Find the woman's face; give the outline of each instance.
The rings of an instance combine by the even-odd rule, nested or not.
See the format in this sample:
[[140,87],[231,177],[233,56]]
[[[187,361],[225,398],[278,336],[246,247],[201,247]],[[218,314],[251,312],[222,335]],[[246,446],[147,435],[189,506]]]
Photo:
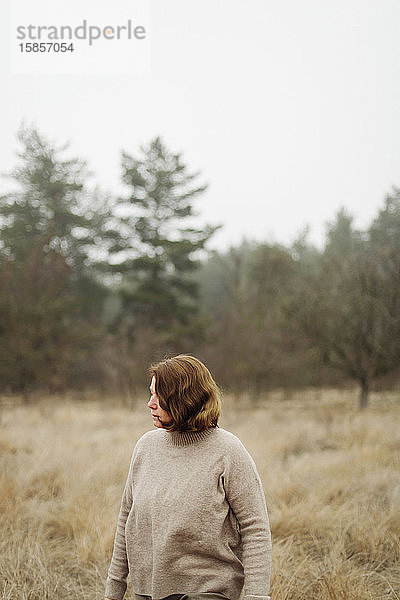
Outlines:
[[151,396],[150,400],[147,405],[150,408],[153,419],[153,423],[155,427],[162,428],[170,423],[172,419],[170,413],[161,408],[159,404],[159,400],[155,390],[155,377],[153,376],[151,381],[150,388]]

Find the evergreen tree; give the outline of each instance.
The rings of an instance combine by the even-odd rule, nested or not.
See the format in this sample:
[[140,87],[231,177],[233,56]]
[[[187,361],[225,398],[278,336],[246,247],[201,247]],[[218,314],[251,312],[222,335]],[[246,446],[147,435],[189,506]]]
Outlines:
[[17,153],[19,161],[8,177],[16,182],[18,189],[0,197],[0,260],[19,260],[29,254],[34,243],[40,238],[47,241],[48,247],[63,256],[76,275],[93,274],[93,268],[97,263],[101,265],[101,255],[105,256],[108,248],[119,240],[119,233],[112,226],[112,211],[108,200],[101,195],[99,191],[89,192],[87,183],[90,175],[86,162],[78,158],[65,159],[63,156],[69,145],[58,146],[46,139],[34,128],[21,126],[16,136],[23,149]]
[[66,159],[62,156],[68,146],[58,147],[41,136],[36,129],[21,127],[17,137],[23,149],[18,153],[18,163],[9,175],[18,186],[16,190],[0,197],[0,303],[2,307],[2,321],[0,325],[1,346],[9,351],[7,360],[8,370],[4,367],[1,372],[1,382],[15,389],[30,389],[38,385],[44,386],[53,380],[58,387],[66,384],[79,371],[99,338],[101,327],[100,319],[103,301],[107,291],[95,269],[102,264],[102,256],[119,235],[111,226],[111,211],[99,194],[89,194],[87,186],[88,171],[85,162],[76,158]]
[[34,388],[46,389],[50,391],[61,390],[66,387],[68,375],[68,364],[72,357],[71,348],[76,358],[84,335],[81,322],[74,318],[79,308],[79,300],[71,288],[71,268],[62,256],[54,250],[44,250],[43,240],[39,237],[31,247],[30,252],[18,261],[5,261],[0,264],[0,380],[2,387],[17,392],[22,392],[27,397]]
[[217,228],[208,226],[199,229],[185,223],[194,217],[193,200],[205,191],[207,185],[198,185],[194,182],[200,173],[189,173],[181,155],[170,152],[158,136],[142,149],[142,156],[138,158],[122,152],[122,178],[129,191],[126,197],[120,199],[119,204],[124,210],[129,209],[130,214],[121,218],[124,229],[125,243],[114,247],[113,252],[122,251],[123,260],[114,265],[114,271],[123,274],[123,282],[120,289],[123,321],[120,326],[128,330],[134,339],[142,328],[156,332],[158,347],[178,348],[201,333],[201,327],[198,317],[198,287],[193,275],[199,264],[198,255]]

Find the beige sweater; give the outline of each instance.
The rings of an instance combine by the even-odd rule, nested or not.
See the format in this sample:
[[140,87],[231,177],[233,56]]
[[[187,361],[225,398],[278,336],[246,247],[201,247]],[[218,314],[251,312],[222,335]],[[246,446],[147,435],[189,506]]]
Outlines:
[[127,585],[126,580],[129,572],[134,593],[151,596],[155,600],[177,593],[219,592],[234,600],[244,593],[244,600],[270,600],[269,592],[271,565],[271,536],[267,509],[261,481],[254,461],[240,440],[232,433],[219,426],[202,432],[168,432],[163,429],[150,430],[139,439],[134,449],[120,507],[113,553],[106,584],[105,596],[110,599],[123,600]]

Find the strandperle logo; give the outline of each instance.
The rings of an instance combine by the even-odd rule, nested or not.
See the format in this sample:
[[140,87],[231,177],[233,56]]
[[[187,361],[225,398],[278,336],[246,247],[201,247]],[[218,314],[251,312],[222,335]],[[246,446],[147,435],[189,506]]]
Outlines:
[[101,26],[88,24],[85,18],[82,23],[75,27],[68,25],[62,25],[58,26],[52,25],[37,25],[17,26],[17,39],[22,40],[84,40],[88,42],[90,46],[97,40],[102,39],[110,40],[131,39],[142,40],[146,38],[146,31],[145,27],[141,25],[133,26],[131,19],[127,20],[125,25],[112,25]]

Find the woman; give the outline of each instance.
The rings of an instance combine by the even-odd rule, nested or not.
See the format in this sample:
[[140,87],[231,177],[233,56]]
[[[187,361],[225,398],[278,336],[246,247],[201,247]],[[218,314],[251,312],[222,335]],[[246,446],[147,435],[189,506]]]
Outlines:
[[112,558],[106,584],[106,600],[123,600],[127,585],[126,580],[130,572],[136,600],[212,600],[222,599],[238,600],[243,590],[245,600],[270,600],[269,591],[271,564],[271,537],[268,514],[261,481],[252,457],[234,434],[218,426],[221,407],[219,389],[205,365],[194,356],[180,355],[151,366],[150,408],[155,429],[144,434],[134,448],[119,514]]

